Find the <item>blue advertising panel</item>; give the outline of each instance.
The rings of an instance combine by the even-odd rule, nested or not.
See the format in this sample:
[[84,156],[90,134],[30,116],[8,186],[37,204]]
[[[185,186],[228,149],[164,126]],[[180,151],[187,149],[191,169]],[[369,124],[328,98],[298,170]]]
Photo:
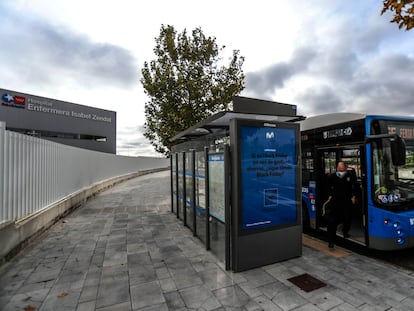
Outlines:
[[245,231],[298,224],[297,201],[297,140],[297,129],[288,127],[262,127],[246,125],[241,125],[239,135],[239,146],[241,166],[241,228]]

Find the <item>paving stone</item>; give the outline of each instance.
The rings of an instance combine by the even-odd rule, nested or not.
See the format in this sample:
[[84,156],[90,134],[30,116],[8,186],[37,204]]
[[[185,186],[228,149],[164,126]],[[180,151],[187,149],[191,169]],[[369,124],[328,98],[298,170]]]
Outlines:
[[293,291],[289,290],[285,290],[287,291],[279,292],[272,300],[272,302],[281,308],[282,310],[287,311],[301,306],[307,303],[307,301],[302,297],[298,294]]
[[253,300],[249,300],[247,304],[244,306],[243,310],[252,311],[262,311],[263,309],[257,302]]
[[171,276],[169,272],[168,268],[164,267],[166,266],[162,266],[158,268],[155,268],[155,272],[157,277],[159,280],[164,279],[172,277]]
[[96,309],[96,311],[128,311],[132,310],[131,303],[129,302],[125,302],[123,303],[117,304],[106,307]]
[[193,267],[196,272],[199,272],[207,270],[219,268],[215,261],[217,260],[210,260],[198,257],[193,257],[189,259]]
[[[306,304],[294,309],[294,311],[322,311],[321,309],[314,305],[310,303],[308,303]],[[333,308],[332,310],[334,310]]]
[[165,299],[160,286],[157,281],[135,285],[130,288],[131,292],[132,306],[134,310],[137,309],[147,307],[158,304],[164,303]]
[[47,270],[31,274],[26,281],[25,284],[30,284],[46,282],[57,279],[60,273],[61,273],[61,269],[53,269],[51,270]]
[[[335,307],[332,309],[329,310],[336,311],[356,311],[360,310],[351,305],[347,303],[344,303],[340,305]],[[304,311],[307,309],[303,309]]]
[[289,284],[289,281],[286,280],[289,279],[289,278],[297,276],[298,274],[290,269],[284,266],[279,264],[280,265],[274,266],[274,267],[270,269],[266,269],[265,271],[269,274],[275,279],[285,284]]
[[264,295],[254,298],[254,300],[264,311],[283,311],[282,309],[272,302],[273,301],[269,299],[265,296]]
[[25,293],[36,290],[44,289],[48,289],[52,288],[56,281],[57,280],[48,280],[50,281],[35,283],[29,284],[25,284],[18,288],[15,292],[16,293]]
[[77,283],[81,288],[83,285],[87,274],[87,270],[86,269],[82,272],[77,272],[65,271],[67,272],[61,274],[57,279],[55,285],[60,284],[64,284],[71,283],[73,288],[73,284]]
[[149,252],[142,252],[138,253],[128,254],[127,258],[128,260],[128,266],[130,269],[144,265],[151,265],[152,263],[151,258],[149,254]]
[[219,268],[215,268],[213,269],[205,270],[198,272],[198,274],[203,282],[204,285],[211,290],[214,290],[229,286],[233,284],[233,280],[223,271]]
[[165,293],[178,290],[173,279],[171,278],[167,278],[169,279],[163,279],[159,280],[162,291]]
[[[236,273],[228,271],[225,272],[230,276],[230,277],[233,281],[233,283],[237,284],[246,282],[248,281],[247,278],[240,273]],[[256,285],[251,285],[254,286]]]
[[201,310],[214,310],[222,306],[220,303],[210,290],[204,286],[200,285],[198,286],[193,286],[179,291],[182,298],[184,302],[186,307],[190,309],[197,309],[201,308]]
[[[169,311],[169,309],[166,303],[162,303],[162,304],[155,305],[147,307],[138,310],[141,311]],[[185,308],[180,308],[175,311],[187,311],[187,309]]]
[[49,293],[42,305],[40,309],[42,311],[47,311],[64,310],[62,311],[71,310],[76,310],[80,294],[80,290],[77,289],[73,290],[62,291],[58,290],[54,290],[52,289]]
[[104,267],[101,274],[101,278],[100,283],[108,283],[119,282],[124,283],[128,282],[128,273],[127,266],[125,265],[113,265],[115,266]]
[[219,289],[214,291],[214,293],[217,298],[221,304],[225,307],[243,307],[250,301],[250,297],[238,286],[237,285],[233,286],[230,286]]
[[122,251],[116,250],[110,250],[106,252],[103,264],[104,267],[112,266],[116,265],[127,264],[127,253]]
[[259,287],[257,288],[259,292],[263,293],[264,295],[270,299],[272,299],[278,294],[289,289],[286,285],[276,280],[276,281],[273,282]]
[[[367,257],[352,253],[346,257],[338,258],[305,246],[301,257],[238,273],[224,270],[224,265],[212,253],[207,251],[201,241],[170,212],[170,193],[168,171],[127,181],[99,194],[59,222],[32,243],[8,264],[0,268],[0,310],[23,310],[31,305],[37,310],[61,310],[138,311],[177,310],[256,311],[261,310],[282,311],[368,311],[400,311],[411,310],[414,303],[414,273]],[[305,292],[286,279],[306,272],[327,283],[327,286],[311,292]]]
[[86,302],[80,302],[77,307],[76,310],[77,311],[95,311],[95,306],[96,302],[94,301],[88,301]]
[[329,310],[335,307],[344,303],[344,301],[338,297],[331,294],[331,293],[324,291],[320,290],[320,291],[309,299],[309,301],[322,310]]
[[365,303],[362,301],[357,293],[358,292],[348,292],[341,289],[335,289],[331,291],[332,294],[340,299],[345,302],[345,303],[350,305],[355,308],[358,308]]
[[79,301],[82,302],[90,301],[95,300],[97,299],[98,287],[99,286],[86,286],[82,288],[82,289]]
[[367,304],[365,303],[359,308],[358,309],[358,310],[363,311],[384,311],[389,310],[391,311],[391,307],[390,306],[382,305],[371,304]]
[[129,281],[131,285],[135,285],[143,283],[146,283],[157,280],[157,277],[153,266],[151,265],[144,265],[142,266],[138,266],[134,269],[130,269],[129,272]]
[[260,289],[260,287],[254,287],[253,285],[246,281],[247,282],[239,283],[238,282],[238,286],[251,298],[253,298],[258,297],[263,295],[263,293]]
[[180,292],[174,291],[168,293],[164,293],[164,296],[166,300],[166,304],[167,304],[169,310],[175,310],[186,307],[185,306],[185,304],[179,293]]
[[97,267],[95,267],[92,265],[89,269],[83,286],[95,286],[99,285],[100,279],[101,279],[102,269]]
[[[406,294],[403,294],[398,291],[398,289],[395,289],[383,288],[381,296],[385,298],[389,298],[392,300],[399,302],[403,301],[404,299],[408,298]],[[413,286],[414,284],[414,279],[413,281]],[[414,304],[413,307],[414,309]]]
[[241,273],[248,281],[248,282],[252,284],[252,286],[257,287],[274,282],[274,278],[264,270],[260,268],[256,268],[258,269],[254,269],[246,271]]
[[39,310],[40,307],[50,291],[50,289],[42,289],[38,290],[35,290],[17,294],[11,297],[8,301],[6,300],[7,304],[2,306],[2,310],[24,310],[26,307],[31,306],[35,307],[36,310]]
[[100,308],[130,301],[130,288],[128,282],[120,281],[115,282],[111,282],[101,283],[98,291],[97,302],[97,308]]
[[142,241],[138,240],[137,243],[133,243],[132,241],[128,240],[127,247],[127,253],[130,254],[145,252],[149,252],[148,251],[147,247],[145,243],[139,243]]
[[189,270],[185,269],[169,269],[171,275],[178,289],[182,289],[203,284],[203,282],[197,273],[194,271]]
[[0,295],[0,306],[2,306],[2,307],[7,305],[11,299],[13,297],[11,296],[2,295],[1,297]]

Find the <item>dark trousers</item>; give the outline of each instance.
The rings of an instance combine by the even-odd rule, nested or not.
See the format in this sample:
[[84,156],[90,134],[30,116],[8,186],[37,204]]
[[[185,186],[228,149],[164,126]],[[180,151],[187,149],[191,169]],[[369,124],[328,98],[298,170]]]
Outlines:
[[331,210],[328,218],[327,231],[328,237],[328,241],[333,244],[335,241],[337,226],[342,223],[343,225],[343,233],[348,235],[351,224],[352,218],[352,202],[349,200],[333,200]]
[[350,226],[351,228],[352,218],[352,211],[353,209],[352,202],[347,206],[346,206],[343,212],[343,231],[344,235],[349,234]]

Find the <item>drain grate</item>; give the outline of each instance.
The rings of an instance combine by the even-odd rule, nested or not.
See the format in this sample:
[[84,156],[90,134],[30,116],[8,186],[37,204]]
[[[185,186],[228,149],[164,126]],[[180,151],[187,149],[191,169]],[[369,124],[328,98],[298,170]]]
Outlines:
[[307,292],[311,292],[312,291],[320,288],[326,286],[326,283],[323,282],[306,273],[304,274],[290,278],[287,280],[289,281],[303,290]]

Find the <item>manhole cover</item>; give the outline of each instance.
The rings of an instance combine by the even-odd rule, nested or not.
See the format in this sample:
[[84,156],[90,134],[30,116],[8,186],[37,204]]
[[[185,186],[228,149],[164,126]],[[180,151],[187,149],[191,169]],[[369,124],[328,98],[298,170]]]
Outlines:
[[289,281],[303,290],[307,292],[311,292],[312,291],[320,288],[326,286],[326,284],[310,275],[306,273],[304,274],[290,278],[287,280]]

